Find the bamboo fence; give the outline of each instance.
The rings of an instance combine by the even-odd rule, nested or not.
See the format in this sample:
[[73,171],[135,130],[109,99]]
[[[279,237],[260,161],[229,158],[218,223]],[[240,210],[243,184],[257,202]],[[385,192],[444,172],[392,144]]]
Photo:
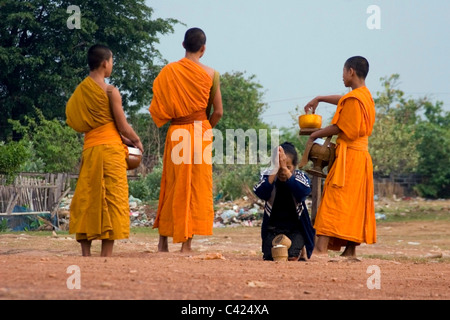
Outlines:
[[[66,173],[44,174],[23,173],[15,178],[14,183],[7,185],[5,182],[5,178],[0,176],[0,216],[24,215],[50,213],[53,217],[56,213],[61,200],[70,192],[70,175]],[[13,209],[20,207],[26,210],[20,212]]]

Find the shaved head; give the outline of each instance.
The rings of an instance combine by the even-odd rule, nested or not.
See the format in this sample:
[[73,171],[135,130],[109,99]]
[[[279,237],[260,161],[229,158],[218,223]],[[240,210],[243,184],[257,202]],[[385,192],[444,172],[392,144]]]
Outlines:
[[345,63],[344,67],[347,69],[353,69],[356,73],[359,78],[364,79],[365,79],[369,71],[369,64],[367,60],[363,57],[359,56],[356,56],[349,58]]
[[201,48],[202,46],[206,44],[206,36],[204,32],[199,28],[192,28],[186,31],[183,44],[185,49],[189,52],[194,53],[198,52]]
[[91,46],[88,51],[88,64],[91,71],[96,69],[99,68],[103,61],[108,60],[112,57],[112,52],[107,46],[99,44],[94,44],[96,45]]

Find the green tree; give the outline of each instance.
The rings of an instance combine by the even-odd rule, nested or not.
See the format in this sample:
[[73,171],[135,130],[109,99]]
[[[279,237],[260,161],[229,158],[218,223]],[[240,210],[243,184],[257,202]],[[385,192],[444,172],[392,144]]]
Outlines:
[[[221,77],[221,90],[223,106],[223,116],[215,128],[220,131],[223,143],[223,152],[225,157],[227,145],[232,143],[230,134],[227,138],[227,130],[232,134],[239,135],[251,132],[259,137],[259,129],[266,129],[268,138],[267,146],[270,146],[270,127],[262,121],[262,114],[267,107],[263,100],[262,86],[256,80],[256,76],[252,75],[247,77],[244,72],[234,72],[230,73],[226,72]],[[234,148],[234,158],[237,159],[237,141],[235,137]],[[249,139],[246,138],[245,145],[247,159],[248,157]],[[218,139],[218,133],[214,139]]]
[[372,156],[374,165],[374,172],[385,175],[418,173],[422,178],[422,182],[414,188],[422,196],[429,198],[450,197],[450,132],[448,128],[450,124],[450,112],[444,112],[442,108],[443,102],[432,103],[427,97],[415,99],[406,99],[402,91],[398,89],[399,74],[395,74],[388,77],[381,78],[385,91],[379,93],[375,100],[377,115],[372,135],[370,139],[370,152]]
[[[232,143],[228,139],[227,134],[227,130],[234,130],[235,135],[240,128],[242,133],[248,132],[248,130],[254,130],[259,142],[259,129],[267,129],[267,148],[270,148],[270,126],[262,121],[262,114],[267,107],[263,100],[263,87],[256,80],[256,75],[247,76],[244,72],[228,72],[221,75],[221,90],[224,112],[222,117],[215,129],[220,130],[223,138],[223,152],[225,157],[226,149],[226,144]],[[237,141],[234,142],[234,163],[229,163],[225,160],[221,163],[214,163],[213,167],[214,173],[214,191],[216,199],[234,199],[247,193],[259,177],[260,164],[249,163],[249,139],[245,140],[245,160],[246,164],[241,164],[237,163]]]
[[244,72],[235,72],[221,74],[221,91],[224,111],[223,116],[216,127],[219,130],[225,135],[227,129],[241,129],[245,131],[249,129],[269,128],[262,120],[262,114],[268,106],[263,101],[262,85],[256,81],[256,76],[252,75],[247,77]]
[[376,109],[376,119],[371,137],[369,141],[370,153],[372,157],[374,166],[374,171],[383,175],[389,175],[392,173],[414,173],[417,169],[419,157],[416,148],[417,141],[414,138],[416,122],[418,118],[417,111],[422,107],[422,103],[419,101],[403,99],[404,94],[401,90],[397,89],[398,85],[399,75],[395,74],[388,77],[382,77],[381,81],[385,90],[382,92],[378,92],[374,100]]
[[[64,119],[65,104],[78,83],[88,74],[86,58],[87,49],[96,42],[108,45],[113,50],[115,65],[110,82],[118,87],[122,94],[124,109],[129,113],[135,112],[150,100],[152,83],[161,67],[165,63],[155,46],[158,42],[158,36],[173,32],[173,25],[178,22],[173,19],[152,19],[153,10],[145,4],[144,0],[93,1],[87,0],[2,0],[0,4],[0,106],[1,110],[0,127],[0,141],[13,134],[12,127],[6,119],[24,120],[25,116],[32,114],[34,106],[41,110],[46,119]],[[78,6],[81,12],[80,29],[67,27],[74,12],[66,10],[72,5]]]
[[417,148],[419,159],[419,163],[417,172],[422,175],[422,183],[416,186],[416,189],[422,196],[432,198],[450,198],[450,130],[448,129],[450,125],[450,112],[444,112],[442,108],[443,102],[434,103],[428,102],[424,104],[425,113],[424,111],[425,119],[419,121],[415,135],[416,140],[419,141]]
[[81,135],[77,133],[63,122],[57,119],[49,120],[45,119],[41,111],[36,108],[35,115],[25,116],[25,120],[26,124],[22,124],[17,120],[10,120],[14,130],[20,133],[24,137],[21,142],[29,141],[29,152],[32,157],[28,162],[35,163],[42,163],[42,165],[34,168],[28,163],[28,168],[32,170],[48,172],[74,172],[79,162],[82,150],[82,142]]

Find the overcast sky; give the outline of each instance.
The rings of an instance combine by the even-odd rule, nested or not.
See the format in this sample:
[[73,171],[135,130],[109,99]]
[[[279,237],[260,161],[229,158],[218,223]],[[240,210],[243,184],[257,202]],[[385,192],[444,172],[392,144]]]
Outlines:
[[[164,57],[170,62],[178,60],[184,56],[184,50],[181,45],[186,29],[193,27],[201,27],[207,35],[207,51],[202,61],[222,73],[242,70],[248,75],[255,75],[257,81],[264,87],[264,100],[269,106],[262,116],[264,122],[281,127],[292,127],[293,121],[290,113],[295,113],[296,106],[302,107],[316,95],[331,94],[344,94],[349,91],[342,84],[342,70],[345,59],[360,54],[369,60],[370,68],[366,83],[374,96],[381,90],[380,78],[396,73],[400,74],[400,88],[408,97],[417,98],[427,95],[434,101],[444,101],[444,110],[450,110],[450,18],[450,0],[370,0],[320,0],[316,1],[290,0],[146,0],[147,5],[154,9],[153,18],[176,18],[187,25],[176,25],[174,34],[160,37],[158,48]],[[324,117],[324,122],[328,122],[335,110],[335,106],[321,103],[316,112]]]

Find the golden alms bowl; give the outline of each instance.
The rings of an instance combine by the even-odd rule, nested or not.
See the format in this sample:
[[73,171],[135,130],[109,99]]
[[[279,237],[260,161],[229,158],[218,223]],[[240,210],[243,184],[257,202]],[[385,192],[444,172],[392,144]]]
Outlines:
[[310,128],[317,129],[321,128],[322,122],[322,116],[315,114],[305,114],[298,117],[299,126],[301,129]]

